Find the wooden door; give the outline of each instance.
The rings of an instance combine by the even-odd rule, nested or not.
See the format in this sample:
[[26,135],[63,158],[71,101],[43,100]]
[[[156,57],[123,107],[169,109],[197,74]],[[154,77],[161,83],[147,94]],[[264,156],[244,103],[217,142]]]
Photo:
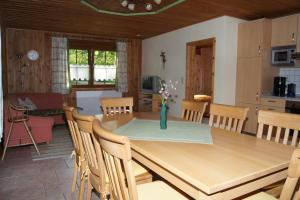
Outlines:
[[237,68],[236,89],[236,102],[240,102],[254,104],[259,104],[260,100],[261,87],[261,69],[262,61],[261,57],[255,57],[251,58],[239,58],[237,62]]
[[186,70],[186,94],[185,99],[190,100],[194,99],[194,95],[209,95],[213,100],[214,80],[214,60],[215,46],[215,38],[210,38],[204,40],[187,43],[187,52],[186,59],[187,57]]
[[[297,22],[298,20],[297,29],[297,52],[300,52],[300,15],[299,13],[297,18],[298,18]],[[300,64],[300,61],[299,60],[296,62]]]
[[238,58],[247,58],[252,57],[261,56],[262,54],[263,27],[264,19],[260,19],[262,20],[257,20],[249,22],[247,22],[239,24],[238,31]]
[[297,35],[297,15],[292,15],[290,16],[289,16],[278,18],[272,20],[272,33],[271,46],[281,46],[292,45],[296,45]]
[[237,102],[236,105],[239,106],[244,107],[248,107],[249,109],[248,114],[247,112],[247,117],[244,124],[242,131],[242,132],[246,132],[251,133],[255,135],[257,131],[258,121],[258,112],[260,108],[259,105],[255,104],[249,104]]

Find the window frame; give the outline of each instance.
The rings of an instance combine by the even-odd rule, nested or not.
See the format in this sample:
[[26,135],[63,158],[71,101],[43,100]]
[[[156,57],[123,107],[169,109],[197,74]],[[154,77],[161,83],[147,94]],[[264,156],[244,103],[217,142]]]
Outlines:
[[77,47],[73,46],[75,47],[69,47],[68,50],[68,61],[69,61],[69,51],[70,49],[81,50],[87,50],[88,52],[88,59],[89,73],[89,77],[88,84],[86,85],[72,85],[71,82],[72,81],[70,75],[70,66],[69,62],[68,63],[69,77],[70,87],[73,88],[97,88],[102,89],[100,88],[107,89],[111,89],[115,90],[117,87],[116,83],[114,84],[94,84],[94,62],[94,57],[95,51],[114,51],[112,50],[103,50],[100,48],[94,48],[88,47],[84,48],[83,46]]

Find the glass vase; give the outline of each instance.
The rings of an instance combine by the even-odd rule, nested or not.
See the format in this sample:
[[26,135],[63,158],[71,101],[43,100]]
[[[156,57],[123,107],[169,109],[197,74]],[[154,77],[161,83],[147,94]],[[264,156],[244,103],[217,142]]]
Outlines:
[[160,116],[160,129],[167,129],[167,108],[165,103],[163,103],[161,107]]

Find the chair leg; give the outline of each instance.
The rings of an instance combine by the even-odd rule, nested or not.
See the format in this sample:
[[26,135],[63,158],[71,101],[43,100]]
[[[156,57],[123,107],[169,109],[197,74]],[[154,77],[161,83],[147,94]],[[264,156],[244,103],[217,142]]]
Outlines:
[[13,129],[13,124],[15,123],[11,122],[10,125],[10,127],[7,139],[5,145],[2,157],[2,159],[3,161],[6,153],[6,152],[9,140]]
[[25,120],[24,122],[23,122],[28,134],[29,135],[31,139],[38,154],[40,155],[40,153],[35,142],[31,132]]
[[72,184],[71,191],[74,192],[75,190],[77,180],[78,174],[78,166],[76,161],[76,157],[74,160],[74,172]]
[[80,173],[80,181],[79,196],[79,200],[82,200],[83,198],[85,183],[85,181],[86,177],[82,177],[82,173]]
[[89,179],[88,178],[88,183],[87,194],[87,198],[85,199],[90,200],[91,198],[92,190],[93,188],[91,184]]

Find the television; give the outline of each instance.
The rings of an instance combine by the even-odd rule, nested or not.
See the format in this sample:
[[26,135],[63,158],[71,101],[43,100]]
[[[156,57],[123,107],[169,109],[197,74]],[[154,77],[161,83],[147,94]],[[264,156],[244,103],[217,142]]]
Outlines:
[[142,78],[141,91],[144,93],[158,93],[159,91],[161,86],[160,85],[161,78],[158,76],[145,76]]

